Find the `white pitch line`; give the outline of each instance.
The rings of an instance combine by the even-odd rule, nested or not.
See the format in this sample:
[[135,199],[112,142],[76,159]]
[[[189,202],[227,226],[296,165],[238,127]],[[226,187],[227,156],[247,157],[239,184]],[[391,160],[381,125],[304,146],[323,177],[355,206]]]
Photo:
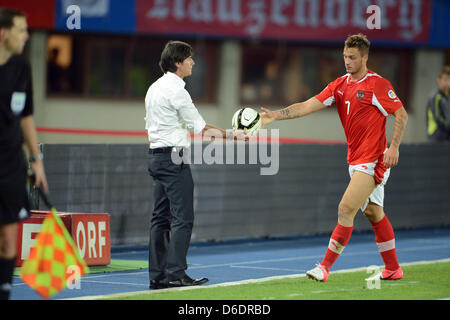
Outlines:
[[[211,285],[172,288],[156,290],[147,290],[143,291],[127,292],[123,293],[102,295],[92,296],[86,296],[64,299],[65,300],[85,300],[108,299],[112,299],[124,297],[131,297],[136,295],[145,294],[153,294],[162,292],[181,291],[203,289],[232,286],[245,284],[266,282],[267,281],[291,278],[302,278],[306,276],[303,272],[302,274],[285,275],[277,276],[267,277],[256,279],[251,279],[239,281],[228,282]],[[450,262],[450,258],[445,259],[434,260],[424,261],[419,261],[399,264],[402,266],[409,266],[426,264],[433,263],[437,263]],[[367,270],[367,267],[357,267],[359,268],[344,269],[330,272],[330,274],[341,273],[355,272]]]
[[163,289],[155,290],[150,290],[131,292],[104,295],[94,296],[88,296],[65,299],[62,300],[91,300],[109,298],[115,298],[132,296],[142,294],[151,294],[157,292],[182,291],[191,290],[220,287],[225,287],[246,284],[253,283],[257,283],[267,281],[289,278],[296,278],[305,277],[305,274],[298,274],[294,275],[289,275],[275,276],[257,279],[252,279],[237,281],[221,283],[212,285],[202,286],[180,287]]
[[288,271],[299,272],[303,272],[307,270],[295,269],[278,268],[266,267],[246,266],[244,266],[238,265],[240,266],[234,265],[230,265],[231,268],[235,268],[252,269],[270,270],[283,271]]
[[133,276],[141,274],[148,274],[148,271],[143,271],[133,272],[131,269],[130,271],[120,272],[108,272],[100,274],[93,273],[89,274],[86,275],[84,279],[89,279],[106,277],[121,276],[119,277],[126,276]]
[[142,286],[147,286],[148,288],[148,284],[136,283],[121,282],[105,281],[100,281],[84,279],[84,280],[80,281],[83,283],[87,282],[88,283],[97,283],[108,284],[121,285],[125,285]]

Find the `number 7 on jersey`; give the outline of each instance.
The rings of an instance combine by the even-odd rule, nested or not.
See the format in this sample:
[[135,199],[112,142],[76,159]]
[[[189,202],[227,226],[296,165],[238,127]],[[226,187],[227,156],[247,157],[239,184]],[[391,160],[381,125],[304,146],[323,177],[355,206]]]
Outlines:
[[345,101],[345,102],[347,105],[347,116],[349,113],[350,109],[350,105],[351,105],[350,101]]

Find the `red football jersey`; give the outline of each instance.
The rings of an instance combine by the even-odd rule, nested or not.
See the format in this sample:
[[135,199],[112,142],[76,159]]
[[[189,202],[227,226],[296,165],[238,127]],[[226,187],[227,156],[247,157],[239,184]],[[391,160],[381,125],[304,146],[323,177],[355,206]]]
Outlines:
[[387,116],[393,113],[404,105],[396,95],[392,86],[388,80],[369,70],[365,77],[358,81],[351,81],[351,75],[347,74],[330,83],[316,98],[326,105],[330,106],[335,103],[347,139],[348,147],[347,162],[352,165],[372,162],[381,158],[387,147],[387,143],[385,129]]

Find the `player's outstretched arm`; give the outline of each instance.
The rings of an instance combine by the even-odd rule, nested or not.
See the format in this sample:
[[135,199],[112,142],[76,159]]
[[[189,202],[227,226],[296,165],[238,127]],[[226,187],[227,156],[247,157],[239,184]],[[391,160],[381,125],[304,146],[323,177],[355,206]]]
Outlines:
[[399,108],[401,109],[396,110],[393,114],[395,118],[393,135],[391,143],[389,148],[386,152],[384,156],[384,165],[388,168],[394,167],[398,164],[399,156],[399,148],[407,123],[408,119],[408,115],[404,107]]
[[313,97],[308,100],[300,103],[296,103],[282,109],[274,111],[271,111],[265,108],[261,108],[262,112],[260,115],[263,122],[263,126],[266,126],[276,120],[285,120],[299,118],[320,110],[326,108],[326,106],[316,98]]

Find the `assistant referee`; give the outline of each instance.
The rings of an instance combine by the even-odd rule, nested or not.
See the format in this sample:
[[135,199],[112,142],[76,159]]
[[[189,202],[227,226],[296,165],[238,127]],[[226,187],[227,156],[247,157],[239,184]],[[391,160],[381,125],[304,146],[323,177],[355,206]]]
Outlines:
[[27,168],[22,145],[24,141],[30,156],[31,168],[35,176],[35,185],[43,187],[44,191],[48,193],[48,188],[41,155],[38,148],[37,137],[33,116],[33,105],[31,71],[30,65],[24,58],[20,56],[29,37],[25,13],[16,10],[5,8],[0,8],[0,299],[5,300],[9,299],[11,288],[12,276],[17,254],[17,239],[18,221],[29,217],[29,202],[26,188]]

